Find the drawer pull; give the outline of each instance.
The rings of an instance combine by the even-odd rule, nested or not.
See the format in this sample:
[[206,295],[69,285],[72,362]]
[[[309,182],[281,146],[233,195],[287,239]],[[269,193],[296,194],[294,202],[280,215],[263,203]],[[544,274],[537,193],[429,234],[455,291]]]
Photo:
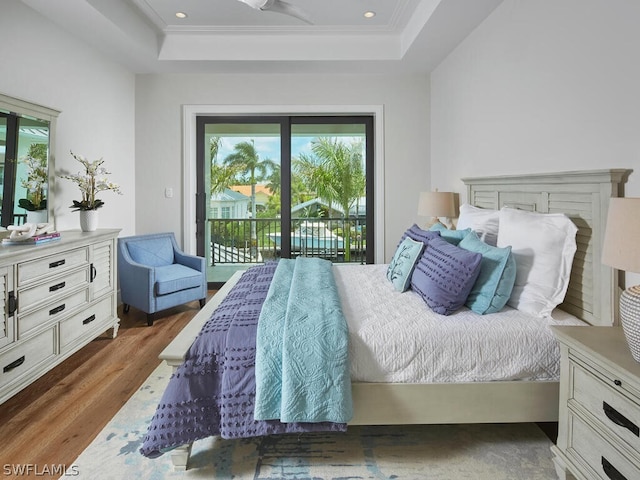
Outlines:
[[612,480],[627,480],[627,478],[618,471],[605,457],[601,457],[601,461],[604,473]]
[[90,269],[90,282],[93,282],[95,279],[97,275],[97,270],[93,264],[91,264]]
[[619,379],[615,379],[613,383],[617,386],[621,386],[622,384],[622,383]]
[[95,320],[96,317],[95,314],[94,314],[82,321],[83,325],[89,324],[90,323]]
[[7,316],[9,317],[13,315],[17,309],[17,303],[14,291],[10,291],[8,294],[7,305]]
[[603,409],[606,416],[613,422],[618,425],[628,429],[636,436],[640,436],[640,428],[634,423],[628,419],[623,415],[615,409],[605,402],[603,402]]
[[61,282],[61,283],[49,287],[49,291],[52,292],[56,291],[65,287],[65,282]]
[[56,268],[56,267],[64,265],[66,261],[64,259],[53,262],[49,263],[49,268]]
[[25,359],[25,356],[23,356],[7,365],[3,368],[3,373],[6,373],[20,366],[24,363]]
[[50,310],[49,311],[49,315],[54,315],[62,311],[66,308],[65,305],[66,304],[62,304]]

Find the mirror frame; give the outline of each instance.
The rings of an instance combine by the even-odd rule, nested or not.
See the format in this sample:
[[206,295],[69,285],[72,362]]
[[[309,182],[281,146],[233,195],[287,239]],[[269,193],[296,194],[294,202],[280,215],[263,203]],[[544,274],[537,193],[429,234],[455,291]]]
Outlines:
[[55,226],[55,221],[53,205],[53,192],[55,188],[55,150],[56,128],[57,118],[61,112],[53,108],[47,107],[25,100],[13,97],[0,93],[0,109],[7,111],[18,116],[29,117],[49,122],[49,140],[47,165],[48,169],[47,202],[47,221]]

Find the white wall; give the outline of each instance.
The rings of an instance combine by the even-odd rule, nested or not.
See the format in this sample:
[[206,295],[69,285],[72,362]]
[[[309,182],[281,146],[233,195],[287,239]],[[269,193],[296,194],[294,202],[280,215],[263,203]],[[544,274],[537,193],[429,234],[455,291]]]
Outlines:
[[640,196],[640,65],[638,61],[640,2],[621,0],[505,0],[431,75],[431,173],[434,186],[460,192],[462,201],[466,196],[460,177],[467,176],[607,168],[630,168],[635,170],[626,186],[626,196]]
[[[0,92],[62,111],[58,119],[55,157],[57,170],[79,171],[81,166],[69,154],[70,149],[91,159],[103,157],[107,168],[112,172],[111,180],[119,184],[123,192],[121,196],[106,191],[99,197],[106,203],[100,210],[100,228],[122,228],[121,235],[134,233],[135,209],[134,205],[135,189],[134,149],[135,145],[135,76],[102,56],[17,0],[1,0],[0,13]],[[80,200],[78,188],[68,180],[58,179],[54,193],[54,204],[57,229],[79,229],[78,214],[68,208],[74,199]]]
[[[136,212],[136,232],[143,233],[164,230],[180,232],[184,207],[182,199],[182,105],[384,105],[385,181],[385,260],[390,259],[402,233],[415,221],[420,221],[416,214],[419,192],[429,186],[429,97],[427,76],[400,77],[361,75],[218,75],[196,74],[188,75],[138,75],[136,82]],[[165,198],[164,191],[168,186],[174,190],[174,198]]]
[[[640,63],[637,58],[640,41],[640,2],[623,0],[506,0],[431,74],[431,173],[434,186],[459,192],[463,202],[467,197],[461,178],[466,176],[563,171],[608,168],[634,169],[625,187],[625,196],[640,197]],[[640,275],[628,273],[627,285],[639,284]]]

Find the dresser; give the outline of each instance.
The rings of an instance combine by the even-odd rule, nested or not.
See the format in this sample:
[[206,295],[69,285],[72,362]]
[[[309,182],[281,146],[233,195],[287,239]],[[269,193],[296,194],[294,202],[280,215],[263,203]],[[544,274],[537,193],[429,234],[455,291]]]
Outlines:
[[574,479],[635,480],[640,479],[640,365],[632,357],[620,327],[595,327],[551,327],[560,343],[561,353],[560,403],[557,445],[552,447],[557,472],[560,479]]
[[120,320],[117,316],[117,278],[116,243],[119,230],[104,230],[92,232],[68,231],[61,232],[61,239],[36,245],[12,246],[0,246],[0,296],[4,303],[3,315],[0,324],[0,404],[34,381],[92,340],[111,328],[115,338]]

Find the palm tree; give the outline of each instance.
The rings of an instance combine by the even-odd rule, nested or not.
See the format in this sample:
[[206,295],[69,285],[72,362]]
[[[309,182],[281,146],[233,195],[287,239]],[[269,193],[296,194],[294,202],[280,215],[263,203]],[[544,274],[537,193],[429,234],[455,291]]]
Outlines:
[[330,188],[331,176],[331,169],[329,163],[316,156],[302,153],[298,157],[293,159],[293,167],[299,177],[308,190],[315,192],[315,196],[321,198],[329,203],[329,209],[330,211],[335,200],[334,190]]
[[270,189],[273,194],[278,194],[281,190],[281,168],[280,164],[274,163],[271,167],[271,172],[266,178],[267,182],[266,186]]
[[248,142],[243,142],[237,143],[234,147],[235,151],[224,159],[223,164],[238,174],[248,176],[247,180],[251,187],[251,209],[252,215],[251,230],[252,253],[257,243],[256,225],[255,221],[256,217],[256,204],[255,187],[258,182],[266,178],[269,171],[273,171],[277,168],[277,164],[273,161],[269,159],[260,159],[255,147],[254,140]]
[[210,138],[210,156],[211,162],[212,164],[217,163],[217,158],[220,147],[222,143],[222,138],[218,136],[213,136],[211,137]]
[[226,189],[232,184],[233,184],[236,176],[234,169],[227,166],[218,164],[217,159],[218,154],[223,138],[216,136],[210,138],[210,144],[209,148],[210,158],[210,194],[222,193]]
[[[362,142],[357,142],[350,144],[343,143],[336,138],[321,137],[313,140],[311,147],[313,155],[301,154],[294,162],[294,167],[310,188],[316,191],[317,195],[329,203],[330,209],[333,203],[337,203],[341,208],[345,217],[348,217],[351,208],[365,193],[366,179],[362,155]],[[350,261],[350,228],[344,228],[345,246],[345,260]]]

